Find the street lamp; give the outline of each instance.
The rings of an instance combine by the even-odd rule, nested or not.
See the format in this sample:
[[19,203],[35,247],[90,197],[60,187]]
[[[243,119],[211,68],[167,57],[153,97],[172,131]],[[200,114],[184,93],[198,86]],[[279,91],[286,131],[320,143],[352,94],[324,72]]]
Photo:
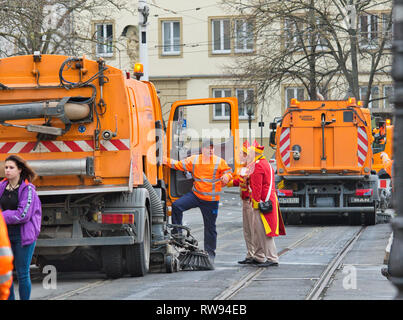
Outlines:
[[[403,148],[394,148],[395,157],[393,178],[394,182],[394,196],[394,205],[397,215],[392,221],[393,239],[388,265],[389,279],[398,289],[398,293],[396,299],[403,300],[403,197],[399,196],[403,191]],[[403,140],[403,0],[395,0],[393,9],[394,13],[394,29],[393,52],[392,76],[394,80],[394,92],[395,118],[394,137],[395,141]]]
[[251,126],[253,113],[253,104],[251,100],[249,99],[247,99],[246,103],[245,101],[248,118],[249,132],[249,143],[252,144]]

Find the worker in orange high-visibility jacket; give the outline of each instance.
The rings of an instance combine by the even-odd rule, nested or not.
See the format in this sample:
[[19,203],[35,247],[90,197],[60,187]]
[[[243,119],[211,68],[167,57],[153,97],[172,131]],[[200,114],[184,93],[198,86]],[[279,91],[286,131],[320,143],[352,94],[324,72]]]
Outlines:
[[[255,141],[249,149],[248,156],[248,162],[253,163],[250,166],[250,172],[251,202],[254,214],[253,213],[254,223],[253,222],[254,229],[252,235],[254,250],[254,264],[262,267],[278,265],[278,256],[276,247],[274,241],[274,237],[281,235],[285,235],[285,229],[275,189],[275,178],[274,171],[270,164],[265,158],[263,154],[264,147],[260,145]],[[263,213],[259,210],[259,202],[264,202],[268,199],[271,200],[273,208],[271,212]]]
[[382,120],[383,121],[379,121],[378,126],[377,128],[374,128],[372,134],[375,139],[375,142],[379,144],[385,144],[386,142],[386,122]]
[[[202,153],[188,157],[180,161],[176,161],[171,159],[166,159],[165,163],[171,168],[182,171],[191,173],[194,181],[192,191],[184,195],[172,204],[172,223],[182,225],[183,212],[193,208],[199,207],[203,215],[204,229],[204,249],[208,253],[211,263],[214,264],[215,253],[217,240],[216,223],[221,190],[223,185],[227,185],[232,176],[232,171],[224,159],[214,155],[214,147],[212,139],[202,143]],[[173,232],[178,232],[180,235],[180,231],[174,229]]]
[[7,227],[2,214],[0,210],[0,300],[7,300],[9,296],[10,292],[10,288],[12,284],[13,280],[12,276],[13,264],[13,255],[8,235]]

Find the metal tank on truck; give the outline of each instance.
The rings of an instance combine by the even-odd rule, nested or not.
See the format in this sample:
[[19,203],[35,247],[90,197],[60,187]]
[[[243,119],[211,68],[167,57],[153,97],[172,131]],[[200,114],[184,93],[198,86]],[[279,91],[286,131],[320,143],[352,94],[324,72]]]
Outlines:
[[276,158],[277,168],[276,183],[279,201],[284,219],[288,224],[301,223],[301,217],[309,215],[316,215],[327,216],[331,215],[348,216],[350,224],[355,225],[359,224],[372,225],[376,223],[376,208],[378,199],[378,177],[372,169],[372,144],[371,118],[369,110],[360,106],[353,97],[347,100],[333,101],[300,101],[293,99],[280,120],[270,123],[271,130],[270,143],[276,147]]

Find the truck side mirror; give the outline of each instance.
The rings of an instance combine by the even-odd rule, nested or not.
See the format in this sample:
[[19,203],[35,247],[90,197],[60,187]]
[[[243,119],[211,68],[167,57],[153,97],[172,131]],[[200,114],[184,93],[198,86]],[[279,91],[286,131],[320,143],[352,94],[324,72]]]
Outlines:
[[274,130],[270,132],[269,143],[269,144],[273,149],[276,145],[275,137],[276,133],[276,130],[275,132]]

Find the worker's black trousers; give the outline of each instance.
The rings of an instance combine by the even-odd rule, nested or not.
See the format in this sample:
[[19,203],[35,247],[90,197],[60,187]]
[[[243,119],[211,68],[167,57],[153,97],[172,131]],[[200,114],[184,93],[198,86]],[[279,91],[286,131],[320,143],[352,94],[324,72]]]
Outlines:
[[199,207],[201,211],[203,216],[204,226],[204,250],[208,252],[209,256],[215,257],[215,253],[217,240],[216,223],[217,216],[218,212],[219,201],[205,201],[198,198],[193,192],[189,192],[176,201],[172,205],[172,223],[182,225],[183,212],[190,209],[194,208]]

